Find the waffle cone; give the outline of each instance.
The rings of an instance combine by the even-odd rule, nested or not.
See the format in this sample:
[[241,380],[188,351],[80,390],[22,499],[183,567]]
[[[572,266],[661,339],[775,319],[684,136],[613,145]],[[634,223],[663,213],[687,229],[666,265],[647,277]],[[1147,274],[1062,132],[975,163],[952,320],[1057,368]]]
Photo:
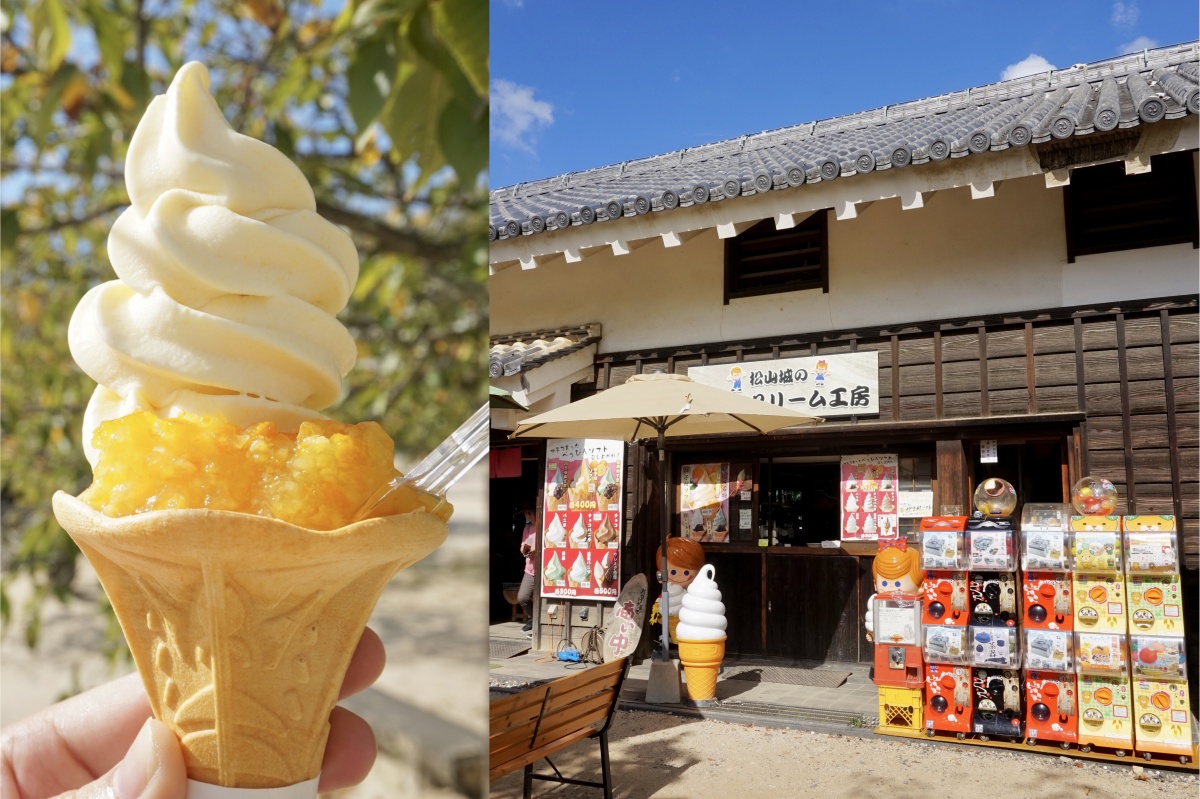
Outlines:
[[76,498],[59,491],[52,500],[56,517],[91,562],[113,606],[141,676],[155,716],[170,726],[182,742],[189,779],[231,787],[264,788],[291,785],[312,779],[319,773],[329,730],[329,718],[349,662],[367,620],[391,576],[437,549],[447,534],[446,524],[432,513],[416,512],[365,521],[330,532],[313,531],[277,520],[247,514],[204,510],[157,511],[117,519],[105,516]]
[[716,685],[721,663],[724,657],[726,638],[700,641],[676,638],[680,660],[685,672],[688,696],[695,701],[716,699]]

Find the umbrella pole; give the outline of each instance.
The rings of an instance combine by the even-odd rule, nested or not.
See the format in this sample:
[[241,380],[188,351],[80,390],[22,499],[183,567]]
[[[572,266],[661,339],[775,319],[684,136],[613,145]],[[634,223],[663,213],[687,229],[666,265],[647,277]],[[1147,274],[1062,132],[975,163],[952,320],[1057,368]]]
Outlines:
[[670,505],[667,496],[667,462],[665,450],[665,419],[658,429],[658,448],[659,468],[658,483],[660,491],[660,542],[662,555],[659,565],[663,588],[660,608],[661,616],[661,652],[658,658],[652,658],[645,702],[655,704],[677,704],[681,702],[682,690],[678,662],[671,660],[669,648],[669,593],[666,589],[669,579],[666,556],[666,545]]

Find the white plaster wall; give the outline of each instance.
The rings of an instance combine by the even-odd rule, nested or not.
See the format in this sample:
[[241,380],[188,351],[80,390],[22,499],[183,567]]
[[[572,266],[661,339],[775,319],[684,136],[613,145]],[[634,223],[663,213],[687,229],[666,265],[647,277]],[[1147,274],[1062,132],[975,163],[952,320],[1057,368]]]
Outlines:
[[830,289],[746,298],[723,305],[723,243],[711,228],[678,247],[666,248],[656,239],[623,257],[601,250],[574,264],[551,258],[535,269],[506,268],[491,277],[491,330],[498,334],[596,322],[604,324],[600,352],[607,352],[862,327],[1200,292],[1197,252],[1188,244],[1083,257],[1067,265],[1061,189],[1047,189],[1041,176],[1004,181],[991,198],[972,200],[969,188],[943,190],[926,197],[924,208],[902,211],[899,199],[880,200],[846,221],[830,218]]

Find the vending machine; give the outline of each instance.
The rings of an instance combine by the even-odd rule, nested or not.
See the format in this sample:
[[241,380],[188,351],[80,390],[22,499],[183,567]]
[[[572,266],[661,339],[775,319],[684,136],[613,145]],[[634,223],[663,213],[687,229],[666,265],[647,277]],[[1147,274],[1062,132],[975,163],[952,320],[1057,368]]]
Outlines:
[[881,595],[873,599],[873,633],[875,645],[873,680],[876,685],[919,690],[924,682],[921,633],[921,603],[919,597],[900,595]]
[[1172,516],[1125,516],[1123,520],[1129,615],[1129,638],[1134,706],[1136,716],[1135,749],[1145,758],[1152,759],[1155,753],[1178,758],[1186,764],[1193,756],[1180,581],[1177,530]]
[[1021,626],[1026,629],[1039,629],[1069,631],[1073,629],[1072,579],[1073,553],[1070,525],[1070,506],[1064,503],[1030,503],[1023,508],[1021,525],[1022,615]]
[[1074,627],[1080,631],[1124,634],[1127,630],[1125,577],[1123,569],[1123,544],[1117,517],[1072,516],[1074,562],[1075,569],[1073,573]]
[[922,589],[924,598],[922,621],[924,625],[945,625],[966,626],[969,622],[967,555],[965,536],[967,516],[924,517],[920,524],[922,566],[924,575]]
[[1097,747],[1113,751],[1120,757],[1133,750],[1134,720],[1132,714],[1132,693],[1129,676],[1129,665],[1125,635],[1116,633],[1077,632],[1075,634],[1075,650],[1079,703],[1078,741],[1081,752],[1088,752]]
[[993,737],[1020,739],[1024,736],[1024,714],[1020,673],[1017,668],[1007,669],[983,668],[971,667],[973,691],[972,730],[981,740],[986,741]]
[[1040,741],[1058,742],[1064,750],[1078,739],[1078,694],[1075,666],[1073,633],[1067,631],[1032,628],[1024,630],[1024,654],[1026,705],[1026,742],[1032,745]]
[[[961,740],[972,731],[971,723],[973,711],[971,673],[970,666],[939,663],[926,663],[924,723],[927,735],[932,736],[939,732],[953,733]],[[954,628],[964,633],[967,628]],[[940,632],[941,628],[931,628]]]

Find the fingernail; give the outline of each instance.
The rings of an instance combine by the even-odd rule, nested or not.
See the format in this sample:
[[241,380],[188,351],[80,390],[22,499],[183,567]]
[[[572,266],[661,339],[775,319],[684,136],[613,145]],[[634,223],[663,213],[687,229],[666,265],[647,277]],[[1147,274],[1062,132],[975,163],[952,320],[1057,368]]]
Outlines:
[[151,727],[152,720],[148,720],[143,726],[136,739],[117,769],[114,779],[114,787],[119,799],[138,799],[143,793],[157,768],[157,762]]

